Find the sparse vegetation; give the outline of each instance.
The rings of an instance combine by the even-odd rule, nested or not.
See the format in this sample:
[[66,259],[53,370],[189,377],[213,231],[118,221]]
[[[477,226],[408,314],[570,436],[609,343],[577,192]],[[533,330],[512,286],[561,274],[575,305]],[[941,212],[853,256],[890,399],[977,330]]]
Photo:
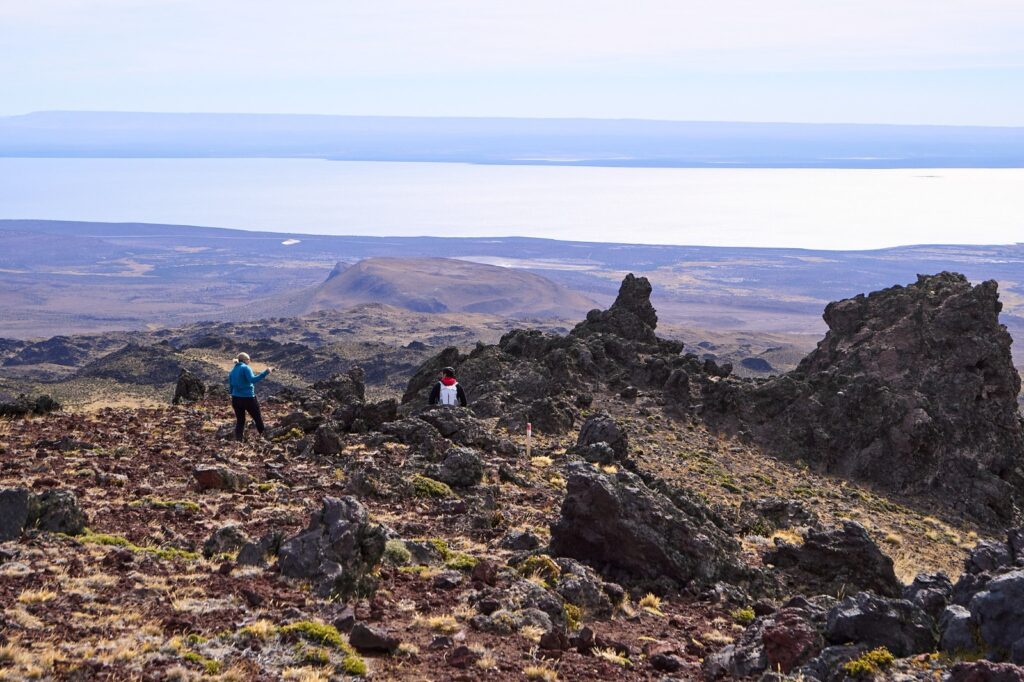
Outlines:
[[621,667],[631,667],[632,664],[627,657],[622,655],[613,648],[608,647],[606,648],[597,648],[593,650],[593,655],[601,659],[617,665]]
[[536,680],[542,682],[557,682],[558,678],[557,672],[551,668],[545,665],[530,665],[523,670],[525,677],[529,680]]
[[880,647],[865,653],[859,657],[844,664],[843,668],[848,675],[859,678],[866,677],[871,677],[891,667],[895,660],[893,655],[886,647]]
[[738,608],[732,611],[730,615],[737,624],[745,626],[755,621],[756,615],[753,609],[748,607],[744,607],[742,608]]
[[638,602],[638,606],[644,610],[652,614],[661,616],[664,615],[661,610],[662,599],[652,593],[646,593]]

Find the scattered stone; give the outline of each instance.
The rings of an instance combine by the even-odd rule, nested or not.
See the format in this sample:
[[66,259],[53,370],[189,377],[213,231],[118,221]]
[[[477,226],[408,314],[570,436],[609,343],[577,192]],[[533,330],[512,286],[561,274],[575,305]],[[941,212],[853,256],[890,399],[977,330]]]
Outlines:
[[204,383],[196,376],[187,369],[182,368],[177,381],[172,402],[175,405],[200,401],[205,397],[207,388]]
[[440,466],[433,477],[454,487],[461,488],[468,488],[478,485],[483,477],[483,462],[477,453],[471,449],[463,447],[454,447],[447,452]]
[[19,539],[29,520],[30,500],[31,492],[26,488],[9,488],[0,490],[0,542]]
[[44,492],[36,497],[31,514],[30,522],[42,530],[70,535],[78,535],[84,532],[87,521],[87,517],[80,507],[76,496],[73,491],[60,489],[52,489]]
[[818,527],[819,523],[817,515],[798,500],[771,497],[757,500],[744,500],[740,506],[740,515],[752,519],[747,524],[749,530],[757,529],[759,520],[765,527],[760,530],[780,530],[803,526]]
[[535,549],[541,545],[541,540],[534,532],[528,530],[511,530],[499,541],[499,548],[518,551],[526,551]]
[[349,644],[361,653],[394,653],[398,648],[401,640],[382,629],[373,627],[357,621],[353,626],[349,634]]
[[432,581],[433,587],[440,589],[449,590],[460,586],[464,582],[464,577],[461,572],[453,570],[448,570],[441,572],[434,577]]
[[605,413],[598,413],[588,417],[582,426],[577,441],[577,448],[581,449],[600,443],[606,443],[614,452],[618,459],[627,458],[629,451],[628,437],[626,433],[611,416]]
[[236,524],[229,524],[217,529],[203,545],[203,555],[208,559],[220,554],[227,554],[242,549],[246,544],[250,544],[250,537]]
[[200,491],[211,490],[241,491],[251,483],[251,477],[244,473],[235,471],[223,466],[204,466],[193,469],[193,475],[197,482]]
[[612,615],[614,607],[622,603],[625,595],[623,590],[619,585],[603,581],[593,569],[571,558],[559,557],[556,561],[561,573],[555,585],[555,591],[568,602],[579,607],[589,616],[599,618],[606,618]]
[[541,637],[538,645],[542,650],[555,651],[563,651],[570,648],[569,638],[565,631],[560,629],[555,628],[544,633]]
[[6,402],[0,402],[0,417],[21,418],[31,414],[42,415],[62,409],[61,404],[48,395],[41,395],[34,399],[30,398],[24,394],[20,394],[14,401]]
[[971,550],[965,562],[965,571],[972,574],[976,574],[995,571],[1013,564],[1013,557],[1010,546],[1006,543],[994,540],[980,540]]
[[718,679],[724,677],[745,677],[770,670],[788,673],[808,661],[820,652],[823,645],[823,638],[813,620],[812,611],[798,607],[786,607],[773,614],[756,619],[735,642],[706,657],[704,664],[704,674],[709,679]]
[[371,572],[380,563],[385,549],[386,535],[383,527],[370,522],[365,507],[352,497],[326,497],[320,511],[312,515],[310,522],[305,530],[281,544],[278,562],[282,576],[311,579],[315,593],[320,597],[335,596],[344,599],[354,595],[368,595],[376,589],[376,582]]

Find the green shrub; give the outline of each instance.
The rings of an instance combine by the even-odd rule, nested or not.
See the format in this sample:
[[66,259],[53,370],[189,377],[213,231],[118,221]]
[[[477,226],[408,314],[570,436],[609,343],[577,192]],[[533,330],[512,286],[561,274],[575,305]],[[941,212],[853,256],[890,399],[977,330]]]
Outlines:
[[752,608],[746,607],[744,608],[738,608],[732,611],[730,615],[735,622],[744,626],[748,625],[754,621],[756,617],[756,615]]
[[578,606],[567,601],[563,607],[568,630],[571,632],[577,630],[582,625],[583,615],[582,609]]
[[850,677],[872,677],[882,671],[889,668],[894,663],[895,658],[891,652],[885,647],[880,647],[865,653],[858,658],[852,660],[844,664],[843,669]]
[[351,653],[354,652],[337,629],[332,625],[316,621],[302,620],[283,626],[280,631],[284,635],[293,635],[305,640]]
[[438,498],[446,498],[454,495],[453,491],[448,485],[440,481],[416,473],[412,478],[412,484],[414,493],[417,497]]
[[359,656],[355,654],[352,654],[345,657],[341,665],[342,670],[347,674],[358,676],[365,676],[367,673],[367,666],[364,660]]
[[411,554],[402,541],[397,539],[391,539],[386,542],[383,558],[385,562],[399,566],[409,564],[412,558]]
[[549,586],[553,586],[557,581],[561,575],[561,571],[556,562],[549,556],[544,554],[530,556],[520,563],[517,569],[520,574],[526,577],[535,576],[541,579]]
[[445,564],[446,568],[465,571],[470,571],[479,563],[479,559],[468,554],[460,552],[450,552]]

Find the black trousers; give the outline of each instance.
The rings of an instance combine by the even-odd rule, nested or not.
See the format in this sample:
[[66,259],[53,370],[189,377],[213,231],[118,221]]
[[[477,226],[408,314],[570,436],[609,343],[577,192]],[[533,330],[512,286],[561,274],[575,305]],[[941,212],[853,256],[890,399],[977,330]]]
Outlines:
[[251,416],[258,432],[262,434],[264,430],[264,425],[261,414],[259,403],[255,397],[238,397],[232,396],[232,405],[236,418],[236,427],[235,432],[236,440],[240,441],[243,440],[246,416],[246,411]]

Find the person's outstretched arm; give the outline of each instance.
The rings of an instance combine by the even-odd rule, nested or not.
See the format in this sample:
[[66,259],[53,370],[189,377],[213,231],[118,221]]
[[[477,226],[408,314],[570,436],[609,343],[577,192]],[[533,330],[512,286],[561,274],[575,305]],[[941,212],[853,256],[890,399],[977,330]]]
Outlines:
[[248,379],[250,384],[254,384],[263,380],[266,379],[266,375],[271,374],[269,369],[264,370],[258,374],[254,373],[252,368],[246,365],[245,374],[246,372],[246,379]]
[[467,400],[465,392],[460,384],[456,386],[457,390],[457,398],[461,406],[467,406]]
[[429,396],[428,403],[430,405],[435,405],[439,403],[440,397],[440,388],[441,384],[439,382],[434,384],[434,385]]

